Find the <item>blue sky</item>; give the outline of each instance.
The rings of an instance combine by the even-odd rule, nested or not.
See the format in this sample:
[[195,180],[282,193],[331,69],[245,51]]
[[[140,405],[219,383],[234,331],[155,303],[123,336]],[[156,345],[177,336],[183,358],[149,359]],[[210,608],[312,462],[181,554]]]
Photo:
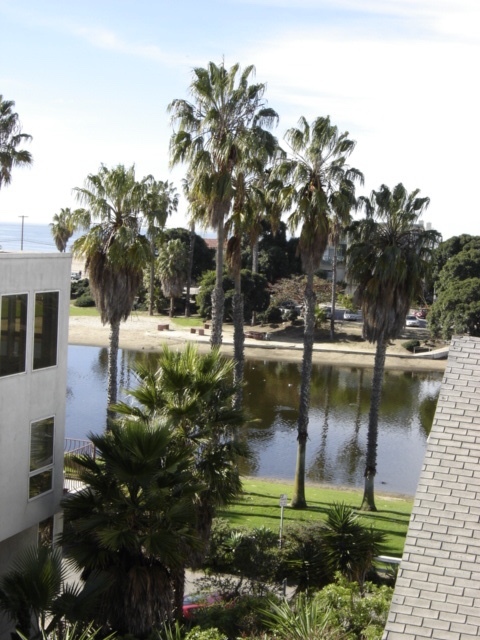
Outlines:
[[[358,191],[367,194],[384,183],[392,187],[399,182],[432,199],[424,218],[446,238],[463,233],[480,235],[480,217],[475,204],[477,175],[475,159],[480,145],[478,71],[480,56],[480,2],[474,0],[71,0],[0,0],[0,94],[14,101],[25,131],[34,136],[29,148],[34,157],[34,166],[14,172],[11,185],[0,190],[0,221],[15,221],[24,214],[30,222],[48,222],[61,207],[75,207],[71,188],[82,185],[87,174],[96,172],[100,165],[135,164],[138,178],[151,173],[158,179],[172,180],[180,192],[184,169],[169,169],[168,147],[172,130],[166,106],[175,98],[187,98],[192,68],[214,62],[255,64],[257,81],[267,83],[266,98],[281,120],[275,132],[280,140],[302,114],[308,119],[328,115],[341,131],[348,131],[358,144],[349,161],[366,175],[366,185]],[[184,201],[169,226],[186,225]]]

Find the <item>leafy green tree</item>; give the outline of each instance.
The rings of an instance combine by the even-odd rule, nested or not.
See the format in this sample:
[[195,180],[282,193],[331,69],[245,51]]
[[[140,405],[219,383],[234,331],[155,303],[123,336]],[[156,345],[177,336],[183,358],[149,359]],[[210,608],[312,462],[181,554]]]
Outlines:
[[11,172],[14,167],[18,167],[31,165],[33,161],[32,156],[28,150],[16,148],[20,145],[33,139],[29,134],[22,133],[22,129],[18,114],[14,112],[15,102],[6,100],[0,94],[0,188],[11,183]]
[[437,280],[443,268],[450,259],[465,249],[470,248],[480,248],[480,236],[472,236],[467,234],[463,234],[459,236],[454,236],[445,241],[441,242],[434,251],[433,260],[434,265],[432,274],[435,281]]
[[136,181],[134,166],[126,169],[122,164],[110,169],[102,165],[97,174],[89,174],[86,179],[84,188],[74,188],[78,200],[83,204],[93,224],[85,234],[76,240],[73,246],[73,253],[86,259],[85,265],[89,276],[91,290],[103,324],[109,323],[110,327],[109,348],[108,405],[117,401],[117,363],[120,323],[128,318],[131,312],[136,294],[142,282],[143,270],[150,260],[151,254],[150,243],[141,233],[141,211],[144,185]]
[[431,268],[433,251],[440,237],[436,231],[424,229],[417,221],[429,203],[429,198],[418,196],[419,189],[409,193],[400,182],[392,191],[385,184],[377,191],[373,191],[369,199],[363,199],[366,217],[353,223],[349,230],[351,243],[347,257],[347,265],[349,276],[356,286],[354,300],[362,309],[364,321],[363,328],[364,337],[376,346],[370,405],[365,473],[365,485],[361,509],[375,511],[374,484],[376,469],[378,430],[378,415],[382,390],[386,350],[389,341],[399,336],[405,324],[405,318],[413,301],[421,294],[424,282]]
[[68,242],[75,232],[80,228],[88,228],[90,224],[90,220],[88,214],[82,209],[77,209],[73,211],[69,208],[62,208],[58,214],[54,214],[53,221],[50,225],[52,236],[59,252],[66,252]]
[[308,437],[308,415],[315,319],[315,296],[313,288],[314,272],[319,268],[330,232],[330,199],[345,179],[353,182],[361,175],[357,170],[348,168],[345,162],[355,147],[355,142],[348,138],[348,132],[339,133],[337,127],[331,124],[329,118],[319,117],[310,125],[303,116],[297,128],[289,129],[285,136],[291,150],[291,156],[279,163],[275,170],[276,174],[286,185],[282,191],[282,198],[285,209],[292,210],[288,222],[291,231],[301,228],[298,249],[306,276],[304,307],[305,323],[299,413],[297,428],[297,460],[292,501],[292,508],[305,508],[305,473],[306,445]]
[[148,176],[144,181],[145,192],[143,196],[142,207],[142,216],[143,214],[142,226],[146,227],[145,232],[151,246],[151,252],[149,276],[149,315],[153,315],[154,303],[155,257],[156,250],[161,241],[164,228],[168,217],[177,209],[178,203],[178,195],[173,185],[167,181],[156,181],[152,176]]
[[196,67],[190,89],[193,102],[181,99],[174,100],[169,107],[173,122],[179,126],[171,140],[171,161],[173,165],[183,162],[187,162],[191,183],[190,190],[195,198],[203,204],[198,210],[202,216],[201,224],[212,227],[217,231],[216,282],[213,298],[211,344],[216,346],[221,344],[224,300],[224,292],[222,288],[223,270],[223,256],[225,239],[224,224],[230,210],[234,190],[233,175],[236,166],[241,165],[248,150],[257,146],[264,140],[267,132],[264,128],[272,126],[278,119],[276,112],[266,107],[263,97],[267,86],[263,83],[251,84],[250,79],[254,71],[254,66],[247,66],[241,73],[238,63],[228,69],[222,64],[218,66],[211,61],[206,68]]
[[157,260],[157,268],[161,282],[164,295],[170,299],[169,317],[173,317],[175,309],[175,299],[182,296],[184,286],[187,279],[188,261],[188,254],[184,245],[179,239],[168,241],[161,246]]
[[100,435],[88,434],[96,449],[97,456],[75,456],[74,460],[79,470],[79,476],[85,486],[80,491],[66,496],[62,501],[65,525],[61,540],[64,550],[73,566],[82,572],[82,577],[87,584],[101,575],[107,580],[108,587],[98,599],[95,622],[122,634],[145,637],[155,628],[173,619],[174,586],[171,573],[182,567],[188,552],[198,546],[193,501],[199,487],[191,472],[193,446],[186,442],[179,448],[170,428],[157,422],[147,423],[135,420],[125,420],[120,424],[111,424],[111,430]]
[[[264,311],[268,308],[270,297],[267,280],[261,275],[255,275],[247,270],[241,270],[241,276],[242,284],[241,286],[244,293],[244,321],[247,322],[253,311],[260,312]],[[212,313],[212,298],[216,280],[216,273],[211,271],[205,273],[200,282],[200,290],[197,296],[198,311],[201,316],[206,319],[211,317]],[[234,283],[231,277],[225,273],[223,280],[223,288],[225,292],[224,317],[224,321],[231,321],[233,317],[233,305],[232,301],[234,292]]]
[[429,326],[434,336],[440,336],[445,340],[450,340],[453,335],[468,335],[480,338],[480,278],[470,278],[463,280],[453,280],[442,289],[431,309],[429,316]]
[[[215,268],[214,250],[210,248],[201,236],[194,232],[193,258],[192,265],[192,279],[197,284],[204,273]],[[184,246],[187,253],[189,248],[191,231],[184,228],[170,228],[164,230],[164,238],[166,242],[176,239],[180,240]]]

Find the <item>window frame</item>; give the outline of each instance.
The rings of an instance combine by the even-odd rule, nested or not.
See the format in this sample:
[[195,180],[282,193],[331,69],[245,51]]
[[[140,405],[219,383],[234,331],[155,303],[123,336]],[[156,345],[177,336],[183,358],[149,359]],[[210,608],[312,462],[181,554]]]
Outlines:
[[[54,491],[54,477],[55,455],[55,415],[49,415],[49,416],[35,420],[30,421],[29,453],[28,460],[28,501],[31,502]],[[52,425],[51,442],[51,454],[50,452],[51,462],[32,470],[32,439],[34,426],[45,421],[51,421]],[[35,477],[46,473],[50,473],[50,488],[35,495],[31,496],[31,480]]]
[[[34,292],[33,302],[32,325],[32,353],[31,360],[32,372],[40,371],[46,369],[58,366],[58,344],[59,338],[60,306],[60,296],[61,292],[57,289],[52,290],[37,291]],[[37,317],[36,313],[37,305],[37,296],[47,294],[57,294],[56,324],[55,329],[55,361],[53,364],[49,364],[42,366],[35,366],[36,336],[36,323]]]
[[[4,293],[0,293],[0,346],[1,344],[1,330],[3,302],[4,298],[10,298],[24,296],[26,297],[26,301],[24,307],[25,316],[24,321],[24,329],[23,336],[24,334],[23,355],[23,369],[16,371],[3,374],[0,370],[0,379],[16,375],[25,375],[27,372],[27,364],[28,342],[29,329],[28,325],[29,321],[29,313],[30,293],[27,291],[16,291],[18,292]],[[4,356],[0,356],[0,358]]]

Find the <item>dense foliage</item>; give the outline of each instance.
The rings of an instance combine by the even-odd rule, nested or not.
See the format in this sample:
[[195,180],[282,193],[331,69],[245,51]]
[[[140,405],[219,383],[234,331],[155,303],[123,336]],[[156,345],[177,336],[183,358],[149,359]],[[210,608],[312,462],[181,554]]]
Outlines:
[[437,251],[437,266],[440,270],[435,283],[436,300],[432,306],[428,320],[433,334],[448,340],[454,335],[465,334],[480,337],[480,237],[463,235],[452,239],[440,245]]
[[[245,321],[249,321],[252,315],[252,311],[262,312],[267,309],[269,302],[269,294],[265,277],[259,274],[253,274],[249,271],[241,270],[242,289],[244,296],[244,317]],[[200,282],[200,290],[197,296],[198,313],[204,318],[208,319],[212,317],[212,295],[215,285],[216,280],[214,270],[204,274]],[[224,321],[231,321],[233,314],[232,300],[234,293],[234,283],[232,278],[225,273],[223,279],[222,285],[225,293],[224,316]]]

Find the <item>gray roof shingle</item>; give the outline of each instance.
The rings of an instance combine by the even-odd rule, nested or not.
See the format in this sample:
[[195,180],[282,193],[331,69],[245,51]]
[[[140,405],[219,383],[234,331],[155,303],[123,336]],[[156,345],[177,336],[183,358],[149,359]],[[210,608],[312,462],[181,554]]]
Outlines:
[[480,378],[480,339],[468,337],[454,337],[452,342],[414,503],[404,550],[383,640],[425,639],[465,640],[480,637]]

